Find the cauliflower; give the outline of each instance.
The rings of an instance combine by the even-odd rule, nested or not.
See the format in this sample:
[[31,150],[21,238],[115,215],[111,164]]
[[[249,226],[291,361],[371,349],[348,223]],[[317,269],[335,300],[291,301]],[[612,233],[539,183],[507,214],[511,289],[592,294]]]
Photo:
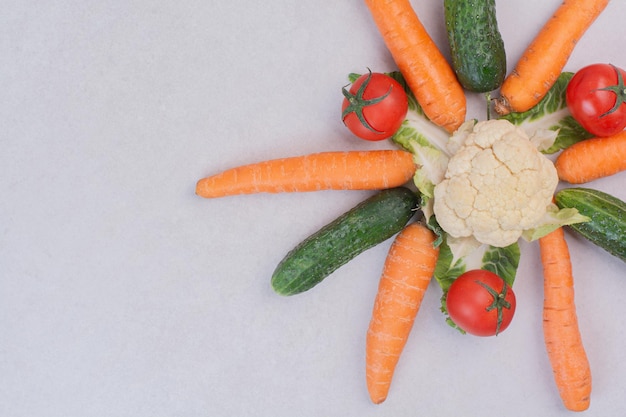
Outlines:
[[467,127],[469,132],[463,136],[463,141],[450,160],[443,180],[435,186],[433,209],[439,224],[453,238],[473,237],[479,242],[498,247],[504,247],[514,243],[520,238],[525,230],[532,229],[540,225],[551,203],[559,179],[553,163],[537,150],[525,131],[506,120],[488,120]]

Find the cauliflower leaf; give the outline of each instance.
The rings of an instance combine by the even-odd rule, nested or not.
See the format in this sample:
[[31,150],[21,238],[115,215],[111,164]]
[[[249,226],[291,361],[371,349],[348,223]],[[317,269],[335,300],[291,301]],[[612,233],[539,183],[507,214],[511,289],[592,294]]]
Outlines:
[[[412,153],[417,167],[414,177],[414,182],[425,198],[429,199],[433,197],[434,186],[439,183],[443,179],[449,160],[449,156],[444,147],[441,147],[440,142],[429,139],[437,136],[438,132],[429,135],[421,133],[427,130],[426,127],[433,129],[433,125],[417,112],[410,110],[406,118],[399,130],[392,136],[392,140],[403,148]],[[445,140],[448,138],[446,133]]]
[[548,208],[544,216],[537,227],[523,231],[522,238],[528,241],[534,241],[548,234],[558,228],[563,226],[590,221],[590,218],[582,214],[575,208],[564,208],[560,209],[555,204],[551,204]]

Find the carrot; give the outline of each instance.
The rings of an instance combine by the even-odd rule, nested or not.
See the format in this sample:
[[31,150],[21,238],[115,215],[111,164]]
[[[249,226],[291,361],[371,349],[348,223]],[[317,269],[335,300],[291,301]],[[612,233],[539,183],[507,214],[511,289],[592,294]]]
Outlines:
[[427,32],[411,5],[409,0],[364,0],[385,43],[399,69],[427,117],[434,123],[444,128],[449,132],[453,132],[464,122],[466,113],[466,100],[462,86],[458,81],[452,68]]
[[261,193],[300,192],[334,189],[369,190],[390,188],[402,185],[411,179],[416,169],[411,153],[401,150],[376,150],[374,151],[349,151],[327,152],[270,160],[236,167],[199,180],[196,185],[196,194],[205,198],[213,198],[241,194]]
[[438,248],[434,247],[435,235],[422,223],[411,223],[400,232],[393,242],[385,262],[366,338],[366,381],[371,400],[378,405],[386,399],[394,372],[401,353],[405,345],[426,290],[433,274],[438,255]]
[[558,390],[563,403],[567,409],[574,411],[583,411],[589,407],[591,390],[591,373],[589,364],[582,341],[579,329],[574,301],[574,287],[570,255],[562,227],[539,239],[540,251],[544,274],[544,293],[543,322],[544,340]]
[[615,174],[622,171],[626,170],[626,131],[619,132],[621,133],[606,137],[597,137],[578,142],[565,149],[556,159],[555,164],[559,178],[564,181],[574,184],[580,184]]
[[559,7],[523,53],[512,72],[507,76],[501,87],[501,95],[495,102],[495,111],[502,115],[512,112],[524,112],[535,106],[553,85],[562,71],[578,41],[608,4],[609,0],[564,0]]

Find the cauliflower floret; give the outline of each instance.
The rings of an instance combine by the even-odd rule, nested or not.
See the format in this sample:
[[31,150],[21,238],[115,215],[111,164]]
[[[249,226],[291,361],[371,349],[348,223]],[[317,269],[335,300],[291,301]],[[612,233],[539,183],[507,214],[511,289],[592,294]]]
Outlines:
[[473,236],[479,242],[499,247],[504,247],[516,242],[524,231],[538,226],[551,203],[559,179],[553,163],[540,153],[523,130],[505,120],[490,120],[477,123],[449,162],[444,178],[434,189],[434,212],[441,227],[450,235],[456,238]]

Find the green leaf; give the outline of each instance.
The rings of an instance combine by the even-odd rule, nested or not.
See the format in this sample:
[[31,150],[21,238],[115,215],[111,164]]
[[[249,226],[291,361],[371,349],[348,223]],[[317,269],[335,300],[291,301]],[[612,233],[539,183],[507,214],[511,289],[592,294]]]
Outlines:
[[[440,247],[444,241],[445,237],[445,232],[438,223],[434,215],[429,215],[427,223],[427,227],[436,235],[436,239],[433,243],[434,247]],[[423,209],[424,205],[423,197],[422,195],[422,200],[420,206],[421,206]],[[422,209],[422,214],[424,210]]]
[[549,132],[553,132],[549,145],[539,149],[544,153],[551,154],[582,140],[590,138],[592,135],[584,129],[572,116],[567,107],[565,96],[567,85],[574,74],[570,72],[563,72],[543,99],[535,106],[526,112],[516,113],[510,113],[499,118],[505,119],[518,126],[522,127],[534,142],[545,142],[541,139]]
[[513,286],[519,264],[520,255],[521,255],[518,242],[503,248],[490,247],[486,250],[482,260],[482,269],[490,271],[501,277],[509,286]]
[[588,217],[583,215],[575,208],[564,208],[560,209],[555,204],[551,204],[548,208],[544,216],[536,228],[525,230],[522,235],[523,238],[528,241],[534,241],[548,234],[558,228],[562,226],[586,222],[592,220]]
[[447,167],[449,159],[448,155],[440,148],[432,143],[426,136],[419,132],[426,129],[420,128],[424,122],[424,119],[419,118],[416,113],[409,110],[407,117],[400,128],[392,137],[392,141],[413,154],[413,157],[417,167],[413,180],[415,184],[422,194],[428,199],[433,197],[435,185],[443,180]]
[[452,283],[458,276],[467,271],[467,267],[464,258],[454,260],[454,256],[446,238],[444,238],[439,248],[438,260],[434,272],[434,277],[444,292],[445,294]]
[[450,239],[447,235],[440,246],[439,258],[434,273],[434,277],[444,292],[448,290],[449,287],[458,276],[467,271],[475,269],[482,269],[490,271],[496,274],[506,281],[509,286],[513,286],[515,279],[521,253],[518,242],[506,247],[496,247],[482,244],[461,257],[455,256],[450,244]]

